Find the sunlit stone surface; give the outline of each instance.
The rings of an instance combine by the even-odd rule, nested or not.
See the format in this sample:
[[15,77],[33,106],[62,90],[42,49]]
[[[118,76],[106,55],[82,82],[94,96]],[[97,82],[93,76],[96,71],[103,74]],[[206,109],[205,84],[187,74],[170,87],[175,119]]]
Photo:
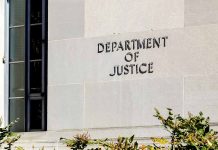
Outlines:
[[[20,144],[29,149],[33,144],[37,147],[45,146],[49,149],[66,149],[57,141],[61,137],[70,137],[83,131],[88,131],[93,138],[114,138],[120,135],[129,136],[133,134],[143,142],[149,142],[149,137],[158,136],[167,136],[166,132],[160,128],[159,123],[153,116],[155,107],[164,112],[167,107],[173,108],[175,112],[185,116],[188,111],[195,113],[202,111],[211,118],[213,126],[217,131],[218,117],[218,73],[218,5],[216,0],[145,0],[49,0],[48,5],[48,99],[48,132],[23,133]],[[3,107],[3,97],[0,92],[1,100],[0,106]],[[1,65],[0,65],[0,74],[4,73]],[[2,56],[2,49],[0,49],[0,56]],[[0,76],[1,82],[4,76]]]

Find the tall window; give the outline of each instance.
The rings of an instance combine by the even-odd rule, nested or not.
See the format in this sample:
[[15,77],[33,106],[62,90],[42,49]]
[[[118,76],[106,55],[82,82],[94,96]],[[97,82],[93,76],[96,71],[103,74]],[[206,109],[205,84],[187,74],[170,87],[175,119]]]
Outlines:
[[18,123],[14,126],[13,130],[18,131],[27,131],[42,130],[46,130],[46,125],[47,101],[46,96],[47,98],[47,0],[9,0],[9,121],[14,121],[16,118],[20,118]]

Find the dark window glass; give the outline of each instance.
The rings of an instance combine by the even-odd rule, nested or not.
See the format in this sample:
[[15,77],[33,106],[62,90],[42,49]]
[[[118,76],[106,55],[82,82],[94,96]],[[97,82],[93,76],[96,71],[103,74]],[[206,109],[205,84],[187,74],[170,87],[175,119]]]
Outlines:
[[24,57],[25,41],[24,43],[25,39],[25,34],[24,36],[25,31],[24,26],[23,27],[11,28],[10,27],[9,33],[10,38],[9,42],[11,43],[9,43],[10,47],[9,45],[10,53],[10,62],[19,61],[24,61]]
[[31,33],[30,37],[31,39],[31,43],[30,58],[31,60],[40,59],[42,58],[42,52],[41,54],[42,50],[42,29],[41,25],[37,25],[35,26],[31,26]]
[[9,102],[9,107],[10,105],[9,109],[10,115],[9,115],[10,120],[9,120],[10,122],[14,121],[18,118],[19,118],[18,123],[17,123],[13,126],[11,130],[14,131],[21,132],[25,130],[25,125],[24,121],[25,115],[25,103],[24,99],[10,99]]
[[41,129],[42,127],[42,100],[31,100],[30,105],[30,114],[31,118],[30,119],[30,128],[33,129]]
[[42,0],[32,0],[31,3],[31,24],[40,23],[42,22]]
[[9,65],[10,74],[9,81],[9,96],[12,97],[24,97],[24,88],[25,80],[24,82],[25,76],[24,67],[24,63],[13,63]]
[[39,93],[41,92],[42,78],[42,70],[41,61],[34,61],[36,62],[31,62],[30,71],[31,71],[30,74],[31,74],[30,79],[30,92],[33,93]]
[[10,0],[9,11],[10,15],[9,24],[11,26],[24,25],[25,23],[25,0]]

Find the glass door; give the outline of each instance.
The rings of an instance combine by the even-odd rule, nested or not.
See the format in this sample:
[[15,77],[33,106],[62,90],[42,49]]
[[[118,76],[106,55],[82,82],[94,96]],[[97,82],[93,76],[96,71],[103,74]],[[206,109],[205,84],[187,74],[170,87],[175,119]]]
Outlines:
[[24,131],[25,129],[25,9],[26,11],[25,5],[26,1],[24,0],[10,0],[9,3],[9,120],[10,122],[15,120],[15,119],[19,118],[19,123],[18,123],[14,126],[13,130],[18,131]]
[[19,123],[15,126],[13,130],[18,131],[37,131],[46,130],[47,102],[46,98],[47,96],[47,0],[10,0],[9,5],[10,16],[9,39],[9,55],[10,53],[9,72],[10,76],[9,83],[9,121],[13,121],[17,118],[20,118]]

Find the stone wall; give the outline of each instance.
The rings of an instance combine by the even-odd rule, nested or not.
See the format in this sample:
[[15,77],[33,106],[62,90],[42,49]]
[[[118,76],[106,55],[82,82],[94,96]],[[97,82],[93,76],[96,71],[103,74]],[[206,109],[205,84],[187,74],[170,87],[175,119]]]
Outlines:
[[[20,144],[30,148],[32,145],[45,146],[48,148],[64,148],[58,141],[59,137],[71,137],[77,133],[84,131],[88,131],[93,138],[114,138],[120,135],[127,136],[134,134],[142,142],[149,142],[149,137],[154,136],[167,136],[166,132],[160,128],[160,124],[153,116],[155,106],[164,112],[167,106],[173,108],[175,112],[180,113],[185,116],[188,111],[196,114],[200,111],[211,117],[213,127],[217,130],[218,120],[217,112],[218,102],[218,69],[217,65],[218,61],[218,28],[217,15],[218,6],[216,0],[205,1],[201,0],[128,0],[49,0],[48,18],[49,26],[48,34],[49,38],[48,55],[48,132],[24,133]],[[122,50],[121,46],[118,51],[110,52],[106,53],[106,47],[102,53],[98,53],[98,46],[100,42],[106,46],[110,42],[122,43],[128,40],[146,39],[159,37],[168,37],[165,46],[156,47],[148,49]],[[131,63],[140,65],[144,63],[148,64],[153,63],[151,73],[137,73],[117,76],[110,76],[113,71],[114,66],[120,65],[132,64]],[[125,58],[128,52],[138,55],[136,62],[126,62]],[[107,51],[112,51],[112,44]]]
[[88,37],[107,35],[126,33],[135,32],[141,32],[149,30],[169,29],[174,28],[179,28],[184,27],[184,0],[141,0],[98,0],[85,0],[85,36]]
[[[172,108],[177,112],[185,116],[188,111],[195,113],[201,111],[210,116],[214,126],[218,123],[217,113],[218,99],[217,72],[218,54],[217,50],[218,44],[218,26],[216,20],[211,14],[217,15],[216,11],[218,6],[215,1],[210,1],[204,2],[181,0],[175,1],[169,0],[161,1],[143,0],[145,1],[104,0],[106,1],[95,0],[75,1],[69,2],[54,0],[56,1],[49,0],[49,31],[48,84],[48,131],[82,130],[85,129],[94,130],[93,135],[100,138],[105,136],[116,137],[120,133],[126,135],[136,131],[136,134],[144,130],[149,128],[149,132],[142,135],[138,135],[138,137],[149,137],[158,134],[163,135],[166,133],[157,131],[158,122],[153,116],[155,106],[163,111],[168,107]],[[156,47],[148,49],[122,50],[121,46],[117,52],[117,46],[112,53],[112,43],[124,43],[128,40],[158,39],[158,37],[167,37],[165,46]],[[131,73],[121,75],[110,76],[113,72],[114,66],[124,66],[132,63],[136,65],[147,64],[152,63],[152,73]],[[126,62],[125,58],[128,52],[134,53],[137,52],[137,61]],[[104,52],[98,53],[99,43],[100,47],[104,44]],[[60,22],[55,26],[55,20]],[[108,53],[105,51],[108,45]],[[203,18],[203,14],[208,17]],[[79,25],[79,29],[74,28]],[[105,131],[104,134],[100,131]],[[75,20],[75,13],[77,17]]]
[[185,26],[195,26],[209,24],[217,24],[218,22],[218,1],[216,0],[211,0],[207,1],[203,0],[185,0],[185,14],[184,12],[185,20]]
[[[126,34],[106,37],[73,39],[54,41],[49,42],[48,90],[48,130],[92,128],[126,127],[159,125],[153,116],[155,106],[163,111],[167,107],[171,107],[177,112],[183,114],[189,111],[195,113],[201,110],[211,117],[212,122],[218,122],[216,109],[218,105],[217,101],[218,87],[216,83],[218,80],[217,76],[218,70],[217,66],[218,60],[218,54],[217,50],[218,44],[218,25],[204,25],[206,26],[189,27],[178,29],[151,31],[132,34]],[[151,49],[142,49],[131,51],[117,51],[106,53],[107,52],[98,53],[98,43],[105,43],[115,41],[121,41],[154,37],[162,37],[167,35],[166,47],[155,48]],[[117,75],[113,76],[108,75],[113,72],[113,67],[119,65],[148,63],[146,62],[153,62],[153,73],[137,74]],[[124,57],[129,52],[139,52],[138,61],[129,63],[125,62]]]

